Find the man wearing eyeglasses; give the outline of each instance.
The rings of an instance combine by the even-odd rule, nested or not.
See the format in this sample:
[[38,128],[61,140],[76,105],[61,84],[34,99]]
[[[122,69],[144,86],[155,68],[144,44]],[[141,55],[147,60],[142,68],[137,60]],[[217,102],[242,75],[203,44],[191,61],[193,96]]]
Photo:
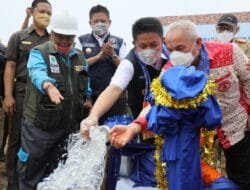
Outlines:
[[26,66],[27,60],[29,54],[29,50],[34,47],[49,40],[49,35],[46,29],[50,21],[50,17],[52,12],[52,8],[50,3],[46,0],[33,0],[31,7],[31,12],[33,19],[32,25],[28,28],[14,33],[10,38],[8,43],[8,47],[6,51],[6,65],[4,73],[4,85],[5,91],[3,105],[4,110],[8,115],[12,117],[12,123],[10,131],[7,152],[7,162],[8,190],[14,190],[18,189],[17,180],[18,179],[16,171],[17,156],[17,152],[20,144],[20,137],[21,119],[23,108],[23,102],[25,93],[27,78]]
[[219,19],[217,24],[216,27],[217,37],[220,41],[225,42],[232,42],[237,44],[245,53],[248,57],[249,59],[250,57],[250,43],[248,40],[241,38],[235,38],[235,36],[239,31],[240,27],[238,24],[238,20],[236,16],[232,14],[223,14]]

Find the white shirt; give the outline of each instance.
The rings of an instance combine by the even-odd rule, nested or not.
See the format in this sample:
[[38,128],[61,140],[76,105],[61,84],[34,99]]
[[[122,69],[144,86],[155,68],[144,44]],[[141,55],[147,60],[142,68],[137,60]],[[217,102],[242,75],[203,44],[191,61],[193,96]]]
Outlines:
[[[123,90],[125,90],[129,84],[132,79],[134,75],[134,67],[132,63],[127,59],[125,59],[121,61],[116,70],[116,71],[113,76],[111,80],[110,84],[114,85],[122,89]],[[160,70],[161,66],[157,65],[153,66],[156,70]],[[167,58],[162,54],[161,57],[165,59]]]
[[132,63],[127,59],[125,59],[121,61],[116,70],[116,71],[113,76],[111,80],[110,84],[114,85],[122,89],[122,90],[126,89],[126,88],[129,84],[133,77],[134,73],[134,67]]

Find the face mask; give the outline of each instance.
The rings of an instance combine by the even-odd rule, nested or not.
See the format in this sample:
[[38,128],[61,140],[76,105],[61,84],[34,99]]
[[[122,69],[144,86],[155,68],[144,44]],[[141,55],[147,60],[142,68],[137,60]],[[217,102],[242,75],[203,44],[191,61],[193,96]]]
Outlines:
[[92,26],[92,29],[95,34],[99,36],[102,36],[107,33],[108,29],[108,24],[100,22],[96,23],[96,24]]
[[194,57],[192,53],[195,43],[195,42],[194,40],[192,47],[192,48],[189,52],[185,53],[180,51],[175,51],[171,52],[169,56],[170,58],[171,63],[175,66],[179,65],[183,65],[187,67],[191,65],[195,57]]
[[234,33],[232,32],[230,32],[226,30],[220,33],[217,33],[218,39],[223,42],[231,42],[231,41],[234,37]]
[[148,49],[138,52],[137,53],[138,56],[141,61],[147,65],[152,65],[156,63],[160,58],[161,54],[161,52],[159,52],[153,49]]
[[184,52],[177,51],[173,51],[170,55],[170,59],[172,64],[175,66],[179,65],[183,65],[187,67],[190,66],[194,59],[194,57],[191,52],[184,53]]
[[53,32],[51,35],[51,42],[53,46],[57,51],[61,53],[66,57],[68,56],[71,49],[72,48],[74,47],[74,43],[70,44],[68,45],[70,46],[62,46],[55,42],[56,41],[54,37]]
[[38,27],[42,28],[46,28],[49,24],[50,22],[50,18],[51,18],[48,14],[44,13],[37,13],[33,18],[38,26]]
[[65,47],[63,46],[57,45],[54,41],[52,37],[51,41],[54,47],[57,51],[61,53],[66,57],[68,56],[70,51],[73,46],[73,45]]
[[61,53],[65,56],[68,56],[69,53],[72,47],[73,46],[63,47],[65,46],[56,45],[56,47],[57,51]]

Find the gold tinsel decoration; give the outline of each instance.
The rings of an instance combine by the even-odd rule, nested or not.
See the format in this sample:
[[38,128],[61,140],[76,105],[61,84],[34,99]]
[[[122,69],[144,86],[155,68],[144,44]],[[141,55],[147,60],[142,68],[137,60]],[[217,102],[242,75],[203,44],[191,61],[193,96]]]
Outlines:
[[214,93],[216,89],[216,85],[214,81],[215,80],[207,80],[207,83],[205,87],[201,93],[195,97],[193,98],[185,99],[181,100],[177,100],[171,97],[166,89],[162,87],[159,76],[158,78],[154,79],[152,83],[151,84],[151,90],[155,98],[155,104],[173,108],[177,109],[181,109],[196,108],[202,102],[206,100],[207,100],[208,96]]
[[215,158],[214,151],[214,142],[215,134],[216,134],[215,130],[208,130],[203,128],[201,132],[201,156],[202,160],[207,162],[210,166],[215,167],[214,156]]
[[156,166],[155,177],[156,175],[157,188],[159,188],[161,190],[166,190],[168,189],[168,185],[166,179],[166,172],[165,167],[166,169],[166,163],[162,162],[161,159],[161,155],[162,147],[164,143],[164,139],[160,136],[159,135],[155,135],[154,142],[154,146],[155,144],[156,149],[154,153],[154,157]]

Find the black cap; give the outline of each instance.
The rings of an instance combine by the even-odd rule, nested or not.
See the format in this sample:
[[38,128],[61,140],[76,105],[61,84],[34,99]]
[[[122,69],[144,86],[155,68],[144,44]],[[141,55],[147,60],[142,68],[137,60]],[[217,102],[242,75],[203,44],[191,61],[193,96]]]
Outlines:
[[232,14],[223,14],[219,19],[218,23],[216,24],[218,25],[222,24],[226,24],[234,26],[238,24],[238,20],[237,20],[236,16],[235,16]]

